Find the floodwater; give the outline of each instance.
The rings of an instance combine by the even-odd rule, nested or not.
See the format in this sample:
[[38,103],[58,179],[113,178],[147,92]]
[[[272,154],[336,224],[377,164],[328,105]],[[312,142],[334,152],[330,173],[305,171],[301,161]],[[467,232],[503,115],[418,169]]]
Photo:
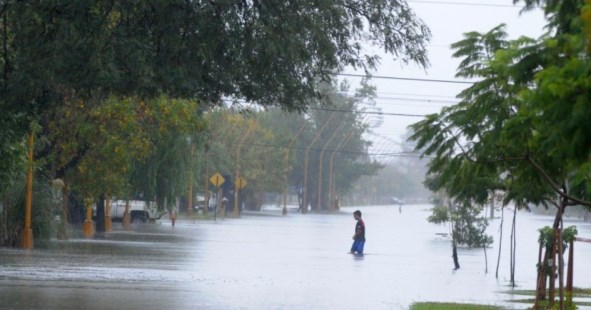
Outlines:
[[[505,213],[504,233],[498,280],[495,276],[498,248],[500,219],[491,220],[488,231],[495,239],[494,245],[486,250],[487,260],[482,249],[459,249],[460,270],[453,270],[453,264],[447,226],[430,224],[426,221],[430,205],[407,205],[399,212],[398,206],[360,207],[367,227],[366,255],[356,256],[348,254],[354,229],[353,208],[342,208],[340,214],[291,213],[285,216],[272,208],[260,213],[243,214],[242,218],[211,221],[178,221],[174,227],[168,221],[134,226],[132,231],[121,231],[119,223],[114,223],[114,230],[103,239],[74,238],[68,241],[36,242],[34,250],[0,249],[0,308],[5,309],[406,309],[415,301],[446,301],[500,305],[512,309],[524,309],[532,305],[511,303],[512,299],[526,298],[509,294],[509,241],[512,212]],[[553,217],[517,212],[517,244],[516,289],[534,289],[538,229],[552,223]],[[591,244],[577,243],[575,247],[575,287],[591,288],[591,268],[583,264],[591,259]],[[581,237],[591,237],[591,224],[569,218],[564,226],[576,225]]]

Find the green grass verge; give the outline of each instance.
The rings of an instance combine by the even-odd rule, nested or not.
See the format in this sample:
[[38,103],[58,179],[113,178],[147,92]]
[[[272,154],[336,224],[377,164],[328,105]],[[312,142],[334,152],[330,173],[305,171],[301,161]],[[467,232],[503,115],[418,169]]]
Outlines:
[[[591,288],[575,288],[577,287],[573,288],[573,297],[585,297],[583,298],[591,297]],[[503,291],[502,293],[510,294],[513,295],[534,296],[535,294],[535,290],[512,290],[508,291]]]
[[[573,297],[575,300],[572,304],[566,304],[566,309],[574,309],[578,306],[583,306],[587,307],[591,306],[591,302],[578,300],[575,298],[591,298],[591,288],[573,288]],[[511,291],[505,291],[502,293],[510,294],[514,296],[525,296],[530,298],[519,299],[507,300],[509,302],[521,304],[526,304],[533,305],[535,301],[534,297],[535,293],[535,290],[513,290]],[[540,308],[543,309],[549,308],[547,305],[547,300],[545,300],[540,302]],[[555,300],[555,305],[558,304],[558,295],[556,295]]]
[[499,306],[483,305],[472,304],[452,303],[427,302],[426,302],[418,302],[414,303],[410,306],[410,310],[500,310],[505,309]]

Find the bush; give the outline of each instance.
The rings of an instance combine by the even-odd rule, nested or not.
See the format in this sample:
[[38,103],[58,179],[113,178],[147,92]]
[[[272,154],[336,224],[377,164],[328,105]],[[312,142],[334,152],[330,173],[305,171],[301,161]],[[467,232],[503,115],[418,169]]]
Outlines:
[[[20,236],[24,227],[25,209],[25,204],[26,176],[23,174],[15,178],[11,182],[0,195],[0,246],[7,247],[15,247],[19,246]],[[31,212],[31,227],[33,231],[33,235],[35,239],[48,239],[55,235],[56,225],[54,218],[59,206],[59,202],[54,197],[48,178],[43,176],[36,176],[33,182],[33,192]]]

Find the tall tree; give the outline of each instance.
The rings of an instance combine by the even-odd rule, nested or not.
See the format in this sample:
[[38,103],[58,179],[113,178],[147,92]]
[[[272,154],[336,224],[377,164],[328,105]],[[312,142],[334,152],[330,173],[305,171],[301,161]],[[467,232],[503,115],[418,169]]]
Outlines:
[[439,188],[445,188],[451,197],[481,201],[488,198],[498,189],[506,192],[504,203],[514,202],[518,207],[529,203],[554,205],[558,211],[552,228],[559,229],[565,207],[575,204],[591,206],[589,129],[589,71],[590,66],[585,24],[589,14],[583,9],[583,1],[525,1],[527,6],[543,4],[549,17],[549,34],[537,40],[523,38],[505,42],[501,26],[486,34],[468,33],[465,39],[453,45],[457,56],[464,58],[458,70],[458,76],[478,79],[474,84],[459,95],[462,100],[458,105],[445,109],[438,115],[431,115],[425,120],[414,125],[415,133],[412,137],[426,153],[433,156],[429,171],[434,176]]
[[[368,69],[375,68],[379,58],[375,54],[367,53],[362,47],[365,42],[378,46],[406,62],[415,62],[423,66],[427,64],[425,45],[430,38],[430,32],[424,23],[416,17],[405,2],[378,0],[364,1],[344,0],[324,2],[312,1],[284,1],[280,3],[255,1],[188,1],[171,0],[152,2],[105,1],[63,2],[27,1],[3,1],[0,12],[1,24],[0,44],[2,51],[0,90],[2,109],[10,114],[0,122],[2,134],[11,137],[8,128],[24,129],[28,127],[29,118],[63,101],[68,94],[75,93],[79,96],[107,97],[111,94],[121,96],[154,96],[163,93],[173,97],[198,98],[205,102],[219,103],[223,97],[238,97],[264,105],[280,105],[291,110],[304,110],[309,99],[315,96],[317,80],[330,80],[344,65]],[[24,126],[11,127],[10,119],[22,122]]]
[[0,107],[0,179],[0,184],[7,182],[20,154],[14,146],[22,141],[33,123],[44,117],[44,113],[54,114],[63,105],[67,107],[79,101],[100,103],[110,98],[156,98],[162,95],[172,98],[196,99],[209,104],[219,104],[227,97],[240,98],[265,106],[280,106],[290,110],[305,111],[310,100],[318,95],[317,81],[333,79],[334,74],[347,65],[368,70],[376,67],[379,57],[362,49],[363,43],[376,45],[406,62],[415,62],[423,66],[427,65],[425,45],[430,38],[430,32],[423,22],[414,15],[405,2],[380,0],[362,1],[347,0],[333,1],[284,1],[280,3],[255,1],[191,1],[169,0],[150,2],[108,1],[23,1],[6,0],[0,7]]

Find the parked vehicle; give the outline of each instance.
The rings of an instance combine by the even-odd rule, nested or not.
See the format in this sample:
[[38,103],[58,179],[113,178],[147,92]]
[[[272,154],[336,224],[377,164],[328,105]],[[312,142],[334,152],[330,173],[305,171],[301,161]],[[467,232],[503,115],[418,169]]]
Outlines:
[[[130,221],[133,223],[145,223],[150,221],[154,221],[161,218],[163,214],[167,213],[163,211],[157,211],[156,203],[139,200],[130,200],[129,203]],[[112,200],[110,206],[110,215],[112,220],[117,221],[122,221],[124,214],[125,210],[126,202],[125,200]]]
[[[205,210],[205,195],[203,194],[197,194],[196,197],[195,202],[193,207],[195,211],[202,212]],[[209,194],[208,211],[211,212],[214,210],[217,203],[217,200],[215,194],[211,193]]]

